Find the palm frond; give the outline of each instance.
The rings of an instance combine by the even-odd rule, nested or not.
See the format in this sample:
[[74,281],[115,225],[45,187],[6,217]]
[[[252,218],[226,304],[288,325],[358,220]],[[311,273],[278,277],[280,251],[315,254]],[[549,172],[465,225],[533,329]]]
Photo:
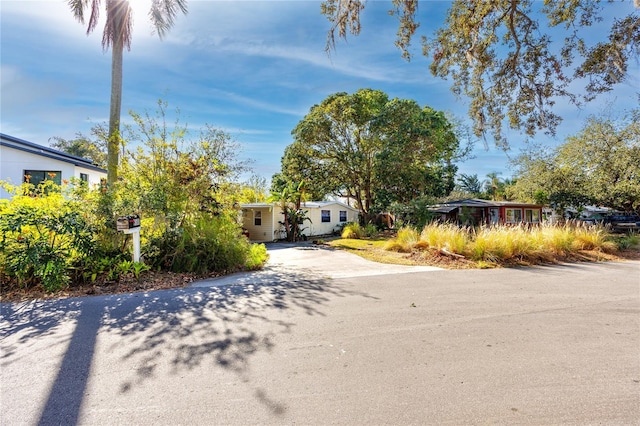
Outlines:
[[173,25],[176,17],[179,12],[186,14],[187,12],[187,0],[152,0],[151,8],[149,14],[150,19],[160,38],[162,38]]

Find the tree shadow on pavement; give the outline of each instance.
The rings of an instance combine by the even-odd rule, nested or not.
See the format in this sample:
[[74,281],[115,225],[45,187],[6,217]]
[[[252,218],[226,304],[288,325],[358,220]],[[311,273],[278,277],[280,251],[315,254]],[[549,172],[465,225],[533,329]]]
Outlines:
[[[46,403],[34,401],[32,408],[42,406],[39,424],[74,424],[78,422],[92,364],[98,333],[107,333],[117,337],[106,350],[109,355],[118,357],[117,362],[136,367],[126,370],[118,391],[123,394],[167,371],[167,365],[171,374],[192,369],[204,363],[235,373],[240,381],[251,384],[249,362],[252,356],[261,351],[269,352],[274,346],[274,335],[289,332],[295,325],[295,315],[323,316],[323,307],[336,297],[372,297],[362,293],[345,290],[332,281],[292,272],[270,271],[266,281],[264,275],[259,282],[208,288],[192,288],[120,295],[1,305],[2,344],[2,366],[20,363],[21,347],[29,341],[51,335],[62,323],[75,321],[75,327]],[[257,400],[275,415],[281,415],[286,408],[282,403],[271,399],[263,389],[255,388],[252,393]]]

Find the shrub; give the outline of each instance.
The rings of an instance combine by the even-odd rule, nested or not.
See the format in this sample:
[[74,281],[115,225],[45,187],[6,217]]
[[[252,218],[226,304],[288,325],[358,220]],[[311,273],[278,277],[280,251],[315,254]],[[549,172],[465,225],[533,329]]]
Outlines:
[[378,233],[378,229],[376,226],[376,225],[370,223],[365,226],[363,231],[365,237],[375,237]]
[[146,259],[152,266],[176,272],[190,272],[200,274],[207,274],[213,272],[230,272],[245,269],[254,269],[266,262],[266,248],[255,247],[242,235],[240,226],[228,215],[214,215],[203,213],[186,219],[180,226],[176,227],[166,225],[164,231],[158,233],[146,241],[143,251]]
[[640,245],[640,235],[635,233],[631,233],[624,236],[620,236],[612,237],[610,242],[615,244],[617,249],[621,250],[625,250]]
[[245,265],[246,269],[251,270],[255,270],[261,268],[264,264],[268,258],[267,250],[265,244],[251,244],[249,253],[246,260]]
[[10,188],[15,194],[12,199],[0,204],[0,269],[10,278],[16,279],[19,285],[25,287],[41,284],[46,291],[52,292],[66,287],[71,281],[72,268],[74,263],[95,252],[96,246],[93,227],[88,223],[83,214],[84,206],[80,203],[65,198],[61,192],[61,187],[50,181],[45,181],[34,189],[32,185],[24,185],[21,189],[17,187]]

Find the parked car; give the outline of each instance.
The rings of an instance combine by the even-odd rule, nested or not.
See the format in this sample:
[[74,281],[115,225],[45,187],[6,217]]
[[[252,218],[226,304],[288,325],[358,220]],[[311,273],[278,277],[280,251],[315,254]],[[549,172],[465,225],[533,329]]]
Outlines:
[[610,225],[613,231],[620,232],[624,232],[635,231],[640,230],[640,215],[634,214],[615,214],[607,216],[603,219],[603,224]]

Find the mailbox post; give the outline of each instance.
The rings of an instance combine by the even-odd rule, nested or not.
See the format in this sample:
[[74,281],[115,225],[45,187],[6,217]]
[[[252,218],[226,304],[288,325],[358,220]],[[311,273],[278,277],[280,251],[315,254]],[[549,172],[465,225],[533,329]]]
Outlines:
[[117,218],[117,230],[122,232],[126,234],[131,234],[133,241],[133,262],[140,262],[140,219],[139,215],[128,215],[126,216],[121,216]]

